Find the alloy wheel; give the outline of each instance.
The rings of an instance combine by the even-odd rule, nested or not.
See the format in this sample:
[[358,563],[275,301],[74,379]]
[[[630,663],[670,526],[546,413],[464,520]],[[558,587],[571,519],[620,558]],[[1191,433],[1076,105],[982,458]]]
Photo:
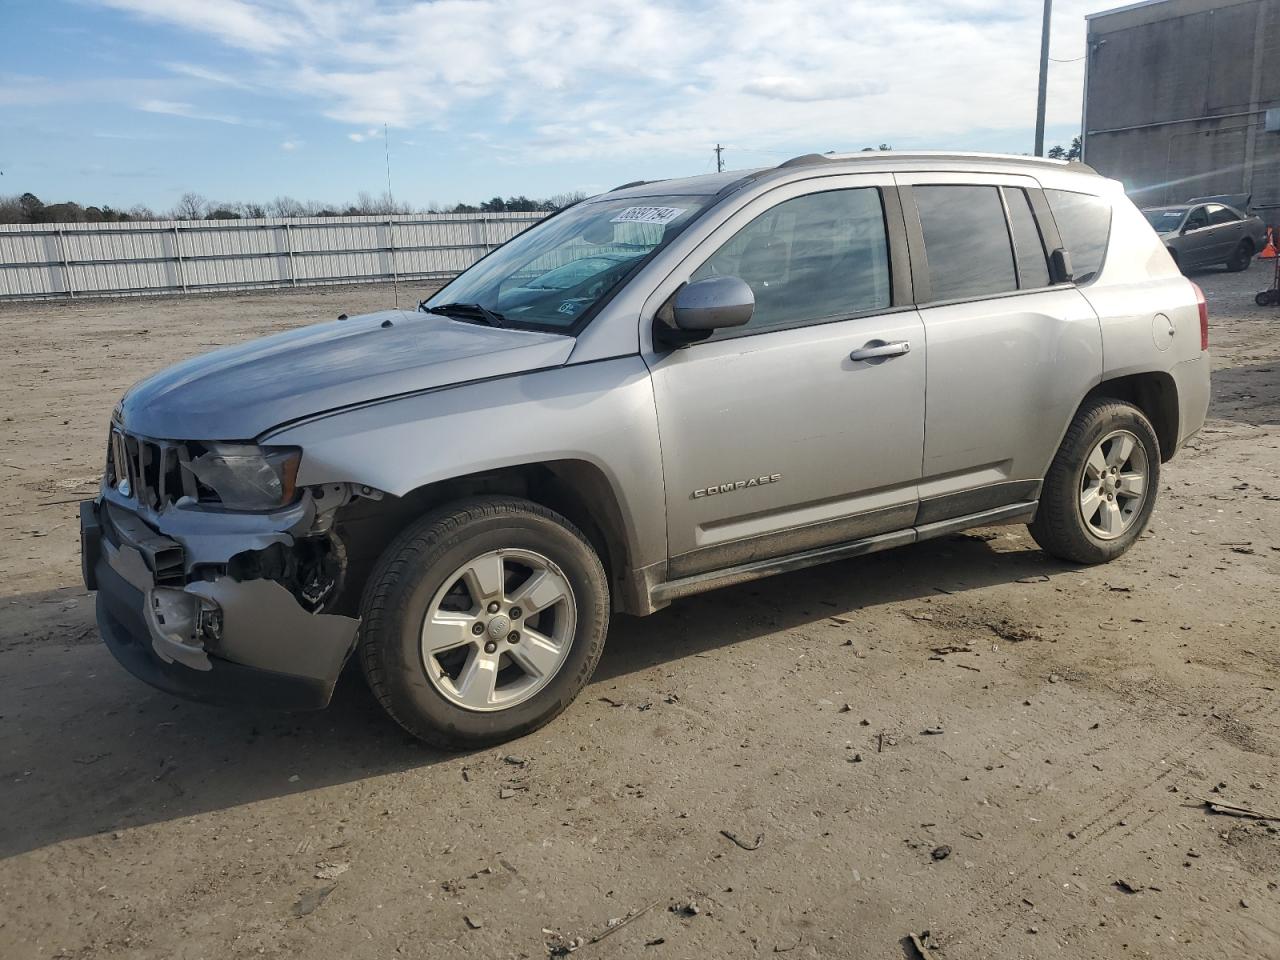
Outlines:
[[421,634],[422,657],[429,682],[450,702],[469,711],[493,711],[511,708],[531,698],[559,672],[570,650],[576,626],[577,610],[572,587],[566,575],[548,558],[531,550],[505,549],[484,553],[456,569],[435,594],[425,614]]
[[1146,498],[1149,479],[1149,465],[1146,451],[1136,435],[1127,430],[1116,430],[1103,437],[1087,458],[1082,475],[1080,491],[1080,511],[1086,525],[1094,536],[1104,540],[1115,539],[1129,530],[1139,515]]

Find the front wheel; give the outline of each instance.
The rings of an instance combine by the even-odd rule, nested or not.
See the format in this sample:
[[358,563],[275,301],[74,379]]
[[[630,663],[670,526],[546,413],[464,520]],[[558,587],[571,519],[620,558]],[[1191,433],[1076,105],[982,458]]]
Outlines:
[[539,505],[516,498],[480,497],[451,504],[419,519],[387,549],[370,578],[363,603],[359,661],[371,689],[386,711],[411,734],[434,745],[461,750],[489,745],[529,733],[548,722],[568,706],[593,673],[605,641],[610,603],[603,565],[585,537],[563,517]]
[[1251,265],[1253,254],[1253,246],[1249,240],[1241,240],[1224,266],[1230,272],[1241,272],[1247,269]]
[[1074,418],[1045,479],[1036,516],[1030,526],[1031,535],[1044,550],[1058,558],[1091,565],[1109,561],[1126,552],[1145,529],[1155,505],[1161,462],[1158,438],[1147,417],[1132,404],[1109,398],[1100,398],[1083,405]]

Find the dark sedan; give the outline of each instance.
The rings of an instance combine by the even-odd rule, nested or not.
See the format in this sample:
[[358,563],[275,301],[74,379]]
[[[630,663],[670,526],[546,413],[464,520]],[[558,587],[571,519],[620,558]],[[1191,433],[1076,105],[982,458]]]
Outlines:
[[1266,244],[1266,229],[1259,217],[1246,215],[1235,207],[1219,202],[1192,202],[1185,204],[1143,209],[1144,214],[1182,270],[1219,264],[1234,272],[1247,269],[1256,253]]

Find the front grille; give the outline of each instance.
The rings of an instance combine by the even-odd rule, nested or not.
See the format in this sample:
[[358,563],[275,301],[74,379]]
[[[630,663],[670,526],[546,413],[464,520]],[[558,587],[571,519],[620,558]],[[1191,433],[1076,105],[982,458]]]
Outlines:
[[[195,498],[199,495],[195,478],[185,466],[190,463],[192,451],[186,443],[153,440],[132,435],[113,427],[109,447],[107,471],[107,483],[136,500],[139,504],[156,511],[164,510],[183,496]],[[121,487],[121,481],[127,479],[128,487]]]

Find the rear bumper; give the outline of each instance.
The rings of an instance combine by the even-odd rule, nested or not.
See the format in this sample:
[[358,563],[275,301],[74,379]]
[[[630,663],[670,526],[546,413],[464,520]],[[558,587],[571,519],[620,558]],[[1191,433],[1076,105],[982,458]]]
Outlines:
[[145,527],[141,539],[137,536],[140,519],[131,513],[124,523],[117,509],[90,500],[81,504],[82,570],[87,588],[97,591],[96,610],[100,632],[109,650],[130,673],[154,687],[185,698],[210,703],[252,704],[288,710],[323,708],[329,702],[338,675],[353,646],[358,620],[306,612],[286,589],[271,581],[235,581],[225,576],[176,583],[171,567],[160,570],[166,582],[157,584],[155,564],[169,555],[156,550],[157,541],[167,541],[182,552],[183,545]]
[[1177,449],[1201,430],[1205,422],[1210,401],[1211,384],[1210,379],[1211,360],[1208,351],[1202,351],[1198,357],[1177,363],[1172,371],[1177,393],[1179,409]]

